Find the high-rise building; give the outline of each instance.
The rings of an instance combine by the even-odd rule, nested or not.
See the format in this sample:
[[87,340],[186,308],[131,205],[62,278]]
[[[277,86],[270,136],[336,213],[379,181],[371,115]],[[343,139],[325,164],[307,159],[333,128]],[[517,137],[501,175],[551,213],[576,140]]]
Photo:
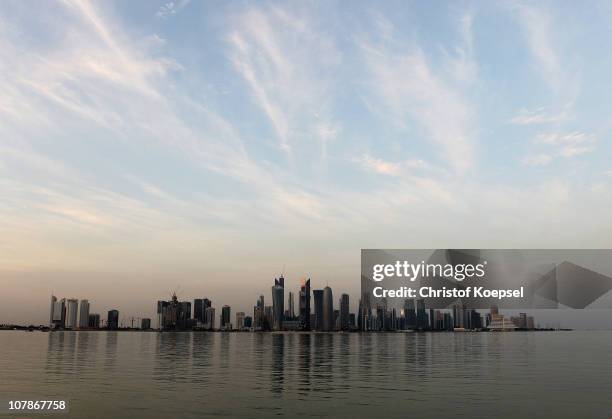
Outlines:
[[265,306],[264,309],[264,330],[269,330],[272,328],[273,320],[273,307],[271,306]]
[[310,314],[311,310],[310,305],[311,282],[310,278],[303,278],[301,282],[299,296],[299,328],[302,330],[311,330]]
[[52,299],[53,303],[53,307],[52,322],[51,327],[56,328],[63,328],[65,324],[65,313],[66,315],[65,304],[66,300],[62,299],[58,301],[54,296]]
[[334,329],[334,317],[333,298],[332,289],[327,285],[323,290],[323,331],[330,331]]
[[191,302],[187,301],[183,301],[179,303],[179,311],[177,317],[177,329],[182,330],[188,330],[193,328],[193,323],[191,317]]
[[204,325],[205,329],[209,330],[213,330],[215,327],[215,310],[213,307],[209,307],[205,309],[205,316]]
[[359,307],[358,320],[359,329],[363,331],[367,330],[371,330],[372,326],[372,310],[370,298],[370,293],[364,292],[360,301]]
[[415,304],[415,299],[406,299],[404,302],[404,307],[405,329],[416,329],[417,325],[416,317]]
[[211,301],[205,297],[201,299],[194,299],[194,308],[193,317],[196,323],[205,324],[205,314],[206,308],[211,307]]
[[100,326],[100,315],[95,313],[91,313],[93,314],[89,314],[88,323],[88,327],[94,329],[98,329]]
[[142,318],[141,321],[141,329],[143,330],[147,330],[151,329],[151,319],[149,318]]
[[288,297],[288,317],[293,320],[295,317],[294,297],[294,293],[293,292],[289,292]]
[[253,326],[254,330],[263,330],[264,326],[264,297],[262,294],[257,301],[256,305],[254,306],[253,319]]
[[49,323],[50,327],[53,327],[54,323],[53,321],[54,307],[57,302],[57,298],[53,295],[51,295],[50,302],[50,314]]
[[78,311],[78,299],[68,299],[66,303],[66,313],[65,328],[70,329],[75,329],[78,325],[77,321]]
[[79,328],[83,329],[88,328],[89,322],[89,314],[90,306],[88,300],[81,300],[80,302],[79,319]]
[[454,304],[453,307],[453,313],[454,327],[457,328],[463,328],[463,323],[464,323],[463,319],[463,315],[461,306],[458,304]]
[[204,321],[204,314],[203,299],[194,299],[193,309],[194,307],[193,317],[196,322],[203,323]]
[[180,302],[175,292],[172,296],[171,301],[158,301],[157,306],[157,311],[159,318],[159,325],[162,330],[189,330],[193,328],[195,320],[191,320],[191,302],[187,301]]
[[334,326],[333,330],[340,330],[341,325],[340,324],[340,311],[338,310],[334,310]]
[[423,299],[418,299],[417,302],[417,329],[421,330],[425,330],[428,329],[429,325],[428,316],[426,312],[425,305],[425,300]]
[[166,308],[169,304],[169,302],[160,300],[158,300],[157,305],[157,321],[158,329],[162,330],[164,327],[164,319],[166,312]]
[[222,330],[232,329],[231,328],[231,307],[225,304],[222,308],[221,316],[220,320],[221,322],[220,326]]
[[436,322],[434,309],[430,308],[429,311],[429,329],[434,330],[436,329],[435,324]]
[[339,301],[340,317],[340,329],[345,331],[349,330],[349,295],[344,293],[341,297]]
[[245,316],[244,323],[244,325],[245,329],[249,329],[253,327],[253,318],[250,316]]
[[119,327],[119,311],[117,310],[109,310],[107,316],[107,329],[110,330],[117,330]]
[[237,312],[236,315],[236,329],[239,330],[243,330],[245,327],[245,313],[243,312]]
[[313,329],[319,331],[323,330],[323,290],[313,290],[314,308],[314,324],[312,325]]
[[284,313],[284,279],[281,275],[281,278],[275,279],[275,283],[272,289],[273,311],[273,330],[282,330],[283,317]]

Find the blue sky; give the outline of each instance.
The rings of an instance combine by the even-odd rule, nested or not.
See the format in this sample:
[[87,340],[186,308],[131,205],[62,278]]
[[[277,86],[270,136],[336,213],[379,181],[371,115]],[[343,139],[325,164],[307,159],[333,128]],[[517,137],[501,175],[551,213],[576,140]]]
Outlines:
[[150,303],[178,286],[186,297],[206,296],[249,312],[258,293],[268,293],[273,278],[284,268],[290,286],[297,287],[300,276],[311,276],[316,288],[328,283],[357,297],[359,282],[359,248],[502,247],[608,247],[612,246],[610,117],[612,8],[607,2],[270,2],[70,2],[6,2],[0,10],[0,273],[6,293],[14,295],[13,303],[0,309],[1,319],[45,317],[46,306],[35,312],[22,306],[45,300],[51,290],[64,297],[90,298],[102,311],[116,305],[132,316],[155,308]]

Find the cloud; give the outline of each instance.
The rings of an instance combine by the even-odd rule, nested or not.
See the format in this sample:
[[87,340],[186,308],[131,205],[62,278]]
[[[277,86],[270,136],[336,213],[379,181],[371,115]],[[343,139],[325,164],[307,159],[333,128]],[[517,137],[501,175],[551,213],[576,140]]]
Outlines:
[[533,144],[546,147],[549,150],[545,153],[540,153],[533,155],[526,156],[522,161],[524,165],[538,166],[547,165],[555,159],[559,157],[566,158],[571,158],[585,153],[592,152],[595,148],[595,136],[582,132],[576,131],[568,133],[540,133],[532,142]]
[[456,81],[469,84],[476,83],[478,80],[479,67],[474,57],[474,43],[473,24],[474,16],[470,13],[465,13],[459,20],[458,30],[460,42],[449,51],[445,49],[447,63],[443,66],[449,69],[450,75]]
[[554,113],[543,107],[533,110],[529,110],[524,108],[519,111],[517,115],[510,120],[510,123],[518,125],[526,125],[549,124],[557,124],[566,121],[569,117],[569,110],[572,105],[568,103],[560,112]]
[[[289,171],[263,161],[256,161],[249,155],[240,134],[224,116],[176,88],[174,75],[185,70],[178,62],[164,55],[165,45],[148,36],[140,39],[125,31],[107,11],[89,3],[64,2],[61,18],[45,20],[45,31],[62,34],[56,42],[28,46],[18,30],[4,26],[0,38],[0,104],[1,168],[9,174],[0,185],[3,201],[0,212],[8,236],[16,235],[34,219],[38,228],[21,237],[20,248],[39,247],[40,236],[51,235],[65,245],[66,254],[49,265],[68,263],[71,247],[75,257],[104,264],[104,255],[87,253],[88,246],[77,243],[114,243],[116,249],[108,249],[108,255],[133,247],[135,243],[115,241],[128,233],[154,244],[161,233],[168,234],[166,245],[200,240],[203,228],[223,242],[222,229],[251,229],[254,219],[257,226],[285,224],[298,226],[313,219],[331,219],[329,205],[322,203],[319,192],[310,190]],[[186,200],[146,179],[152,171],[136,172],[128,180],[140,189],[136,194],[121,180],[109,186],[116,174],[107,167],[115,166],[103,155],[109,150],[121,150],[121,162],[142,169],[142,160],[134,150],[144,151],[150,156],[176,158],[202,179]],[[297,107],[287,114],[290,129],[305,128],[323,142],[332,141],[341,130],[341,126],[326,116],[324,103],[319,102],[321,89],[309,89],[319,82],[315,79],[302,79],[302,71],[297,67],[285,83],[295,83],[296,104],[311,105],[312,114],[303,125],[298,117],[303,108]],[[170,178],[177,175],[162,162],[152,173]],[[212,179],[222,179],[226,188],[208,187]],[[292,101],[285,85],[279,92],[287,103]],[[286,22],[289,17],[276,10],[275,20]],[[26,7],[14,11],[30,18]],[[77,161],[79,157],[93,165],[91,169]],[[108,172],[98,172],[101,161]],[[51,138],[56,146],[46,147]]]
[[557,28],[553,12],[540,4],[530,3],[520,3],[513,6],[528,47],[534,61],[534,67],[548,87],[556,96],[566,98],[566,100],[573,101],[579,92],[579,80],[577,75],[573,70],[561,46],[564,42],[558,34],[563,28]]
[[333,87],[333,69],[337,67],[340,55],[332,41],[319,33],[316,28],[316,23],[305,13],[291,12],[280,7],[251,7],[236,17],[234,24],[227,37],[229,45],[228,57],[237,72],[247,84],[254,102],[266,116],[272,127],[281,150],[290,154],[299,142],[315,138],[319,144],[322,156],[324,157],[327,143],[334,138],[340,128],[339,123],[332,115],[330,104],[330,92]]
[[190,3],[191,0],[182,0],[178,1],[171,1],[164,4],[160,7],[156,13],[156,16],[161,19],[165,19],[169,17],[177,14]]
[[468,59],[468,54],[461,54],[462,65],[452,79],[446,79],[435,71],[428,61],[426,54],[421,48],[390,40],[388,35],[378,43],[368,40],[360,40],[358,43],[367,67],[371,73],[372,77],[369,83],[373,96],[380,101],[381,113],[390,115],[394,124],[401,129],[405,129],[413,122],[424,129],[427,139],[437,146],[444,158],[457,173],[465,173],[473,166],[475,131],[475,111],[462,88],[455,85],[456,79],[462,80],[466,78],[464,70],[466,66],[475,67]]
[[531,166],[543,166],[547,165],[552,161],[554,157],[549,154],[539,153],[541,154],[530,155],[526,156],[521,160],[524,165]]
[[384,175],[395,176],[395,177],[410,174],[410,171],[429,168],[428,164],[422,160],[417,159],[398,162],[394,162],[386,161],[382,159],[374,157],[368,154],[364,154],[361,156],[354,159],[355,162],[361,165],[361,167],[368,171]]

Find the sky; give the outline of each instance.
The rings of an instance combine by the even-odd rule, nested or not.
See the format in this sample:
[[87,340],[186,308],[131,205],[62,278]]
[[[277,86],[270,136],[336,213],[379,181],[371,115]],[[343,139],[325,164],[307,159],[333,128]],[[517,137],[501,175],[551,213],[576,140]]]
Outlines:
[[50,295],[89,299],[94,313],[119,308],[122,317],[154,317],[155,303],[177,290],[180,298],[208,297],[219,310],[224,303],[249,314],[259,294],[269,297],[274,278],[284,272],[287,291],[297,291],[301,277],[310,277],[314,288],[332,286],[336,303],[341,292],[349,292],[353,311],[358,301],[360,248],[612,248],[611,77],[612,7],[609,2],[422,2],[394,1],[372,2],[118,1],[8,1],[0,9],[0,296],[0,322],[47,323]]

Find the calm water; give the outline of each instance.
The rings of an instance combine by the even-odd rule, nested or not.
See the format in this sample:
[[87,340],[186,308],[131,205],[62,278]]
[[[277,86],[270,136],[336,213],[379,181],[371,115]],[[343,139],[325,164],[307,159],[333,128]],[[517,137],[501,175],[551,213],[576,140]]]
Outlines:
[[612,332],[553,332],[398,334],[268,334],[234,333],[39,332],[2,331],[0,335],[0,399],[32,397],[58,397],[70,400],[70,413],[59,417],[136,417],[269,416],[282,414],[307,416],[466,417],[551,417],[612,418]]

